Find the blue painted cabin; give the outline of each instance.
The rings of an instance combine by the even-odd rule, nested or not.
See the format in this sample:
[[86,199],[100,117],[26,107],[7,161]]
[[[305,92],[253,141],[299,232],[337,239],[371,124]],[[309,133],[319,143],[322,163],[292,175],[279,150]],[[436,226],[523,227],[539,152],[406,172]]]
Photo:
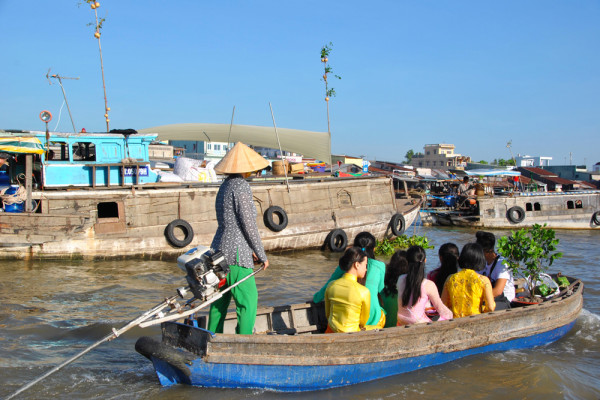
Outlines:
[[37,131],[35,135],[48,151],[41,156],[43,183],[44,187],[61,187],[74,186],[78,187],[101,186],[127,186],[131,185],[157,182],[157,175],[150,169],[149,158],[149,145],[155,139],[157,135],[143,134],[134,134],[128,135],[108,133],[80,133],[76,134],[50,133],[50,140],[46,143],[46,133]]

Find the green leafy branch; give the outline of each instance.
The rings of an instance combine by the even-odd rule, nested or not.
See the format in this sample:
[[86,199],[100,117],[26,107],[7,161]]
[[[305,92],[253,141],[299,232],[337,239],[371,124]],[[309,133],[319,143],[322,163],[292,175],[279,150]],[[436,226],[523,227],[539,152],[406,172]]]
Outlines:
[[409,237],[406,235],[401,235],[393,239],[389,239],[385,238],[381,241],[378,241],[374,250],[375,255],[384,255],[389,256],[393,254],[397,249],[406,249],[410,247],[415,245],[420,246],[425,249],[432,249],[435,247],[429,243],[428,237],[415,235]]
[[556,252],[559,241],[555,236],[555,231],[551,229],[546,229],[546,224],[542,225],[535,224],[530,228],[524,228],[517,231],[511,231],[511,235],[502,237],[498,241],[498,253],[505,257],[507,263],[515,276],[520,276],[526,278],[532,297],[535,292],[536,286],[541,274],[546,272],[555,260],[562,257],[562,252]]

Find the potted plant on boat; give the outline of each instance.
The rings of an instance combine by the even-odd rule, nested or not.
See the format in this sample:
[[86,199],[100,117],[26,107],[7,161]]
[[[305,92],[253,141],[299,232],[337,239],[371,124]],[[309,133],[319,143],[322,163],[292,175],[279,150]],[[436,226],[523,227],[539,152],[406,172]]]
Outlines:
[[559,241],[555,236],[555,231],[551,229],[546,229],[546,224],[543,226],[536,224],[529,228],[524,228],[517,231],[511,231],[511,235],[501,237],[498,241],[498,253],[502,255],[511,269],[515,277],[519,276],[525,278],[529,292],[529,300],[534,303],[539,301],[535,296],[544,297],[554,294],[555,290],[550,287],[555,285],[551,280],[549,281],[546,272],[555,260],[562,257],[562,252],[556,252]]

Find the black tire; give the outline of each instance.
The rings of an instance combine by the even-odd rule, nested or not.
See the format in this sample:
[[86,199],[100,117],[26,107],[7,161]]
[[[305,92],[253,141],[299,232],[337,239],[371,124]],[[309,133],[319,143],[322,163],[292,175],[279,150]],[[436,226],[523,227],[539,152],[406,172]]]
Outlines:
[[393,215],[390,221],[390,227],[393,234],[393,235],[397,236],[401,236],[404,232],[406,227],[406,223],[404,218],[402,214],[397,213]]
[[328,235],[326,241],[328,246],[331,251],[336,252],[343,252],[346,248],[348,243],[348,239],[346,233],[341,229],[333,229]]
[[[187,246],[193,240],[194,234],[192,226],[186,221],[181,219],[176,219],[167,225],[165,229],[165,235],[167,240],[171,245],[175,247],[180,248]],[[179,228],[183,231],[185,235],[183,239],[178,239],[175,235],[175,228]]]
[[600,211],[596,211],[592,216],[592,223],[597,226],[600,226]]
[[513,223],[518,223],[522,222],[525,218],[525,212],[523,208],[519,206],[515,206],[508,209],[507,214],[506,216],[509,221]]
[[[263,216],[264,223],[267,228],[275,232],[279,232],[286,228],[288,224],[288,218],[287,214],[284,209],[278,206],[270,206],[265,212]],[[279,223],[274,219],[274,215],[277,215],[279,219]]]

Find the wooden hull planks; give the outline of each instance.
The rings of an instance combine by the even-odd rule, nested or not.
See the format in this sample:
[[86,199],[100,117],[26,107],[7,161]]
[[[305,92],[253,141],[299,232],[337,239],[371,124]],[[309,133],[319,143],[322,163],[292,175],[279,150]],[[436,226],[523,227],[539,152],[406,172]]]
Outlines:
[[[86,190],[82,189],[36,192],[33,197],[40,202],[41,213],[0,213],[0,258],[108,258],[131,257],[166,258],[175,257],[198,245],[209,245],[217,228],[214,204],[219,186],[214,184],[178,185],[150,188]],[[399,212],[405,216],[406,226],[410,226],[418,214],[420,202],[409,199],[403,200],[395,198],[390,178],[373,178],[290,180],[289,193],[284,182],[252,183],[259,230],[267,251],[320,248],[332,229],[343,229],[350,240],[360,231],[369,231],[379,238],[389,235],[389,221],[394,214]],[[182,248],[171,245],[165,235],[166,226],[180,218],[187,222],[193,227],[193,238],[190,244]],[[279,233],[268,229],[263,220],[264,213],[270,206],[278,206],[285,210],[290,223]]]

